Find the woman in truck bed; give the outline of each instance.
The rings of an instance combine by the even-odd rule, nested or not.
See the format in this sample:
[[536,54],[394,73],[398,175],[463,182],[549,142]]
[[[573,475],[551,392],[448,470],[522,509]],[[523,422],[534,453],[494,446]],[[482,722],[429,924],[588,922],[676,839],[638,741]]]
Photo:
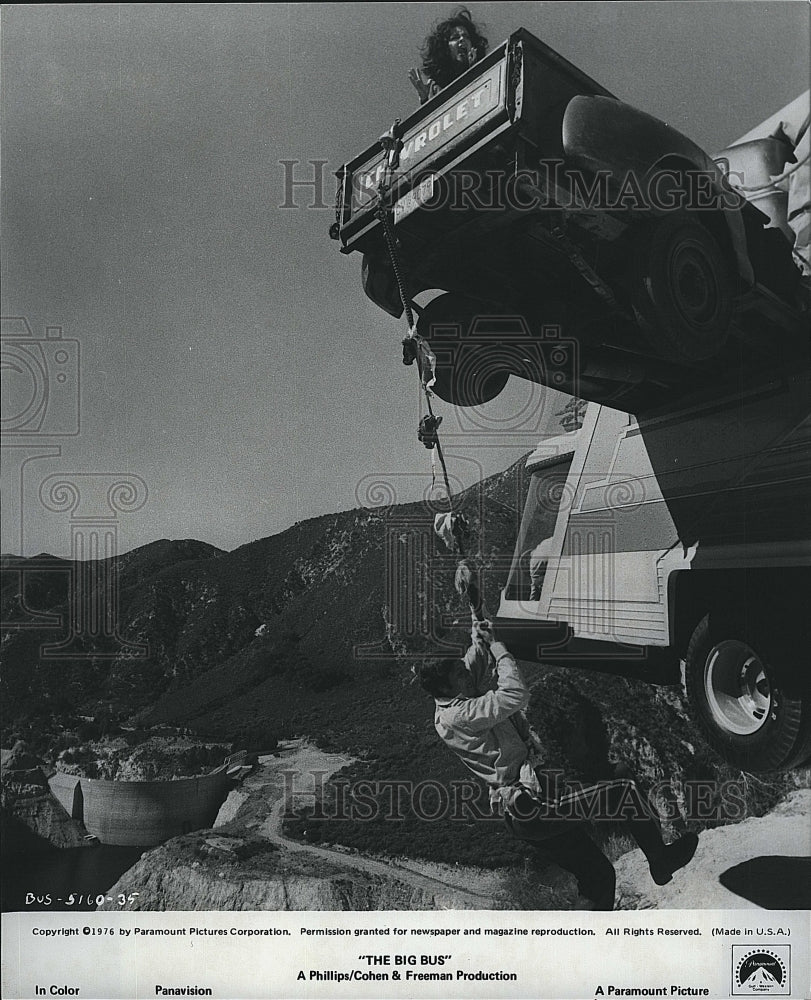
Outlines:
[[438,23],[426,40],[422,50],[422,69],[412,68],[408,78],[417,90],[420,97],[420,102],[424,103],[485,55],[488,49],[488,41],[472,18],[467,8],[461,7],[448,18]]

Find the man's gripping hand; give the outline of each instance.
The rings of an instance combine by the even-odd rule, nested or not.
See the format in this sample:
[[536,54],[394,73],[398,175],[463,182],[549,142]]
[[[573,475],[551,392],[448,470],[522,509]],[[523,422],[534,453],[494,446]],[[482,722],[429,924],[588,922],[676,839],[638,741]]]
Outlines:
[[474,642],[481,641],[488,647],[497,639],[492,623],[488,621],[476,621],[473,625],[471,634]]

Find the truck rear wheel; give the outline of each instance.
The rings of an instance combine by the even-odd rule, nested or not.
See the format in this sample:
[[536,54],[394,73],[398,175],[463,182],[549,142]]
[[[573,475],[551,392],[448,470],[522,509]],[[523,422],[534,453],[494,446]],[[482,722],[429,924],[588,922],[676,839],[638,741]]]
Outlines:
[[664,216],[639,238],[633,257],[632,300],[637,321],[649,344],[660,357],[681,363],[696,363],[716,356],[726,342],[732,320],[735,289],[733,271],[724,253],[706,227],[683,214]]
[[510,375],[504,348],[495,340],[470,335],[476,316],[489,311],[485,305],[459,295],[447,293],[433,300],[423,311],[418,322],[418,331],[429,343],[436,356],[436,381],[432,389],[443,401],[460,406],[480,406],[496,398],[505,387]]
[[807,672],[799,665],[804,649],[788,647],[785,642],[769,642],[768,629],[758,630],[749,623],[715,612],[701,621],[692,635],[686,655],[686,679],[688,695],[695,719],[711,745],[732,765],[749,772],[780,771],[797,766],[811,754],[811,702]]

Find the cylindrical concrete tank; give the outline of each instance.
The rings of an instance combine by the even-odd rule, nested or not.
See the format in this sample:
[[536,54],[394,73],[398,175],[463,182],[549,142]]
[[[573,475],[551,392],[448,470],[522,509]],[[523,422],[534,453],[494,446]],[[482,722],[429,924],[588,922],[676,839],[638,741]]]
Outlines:
[[224,771],[202,776],[164,781],[117,781],[81,778],[84,803],[84,826],[104,844],[123,846],[153,846],[171,838],[194,830],[211,826],[226,794],[228,779]]
[[57,772],[48,779],[48,784],[53,795],[74,820],[83,821],[83,797],[80,776]]

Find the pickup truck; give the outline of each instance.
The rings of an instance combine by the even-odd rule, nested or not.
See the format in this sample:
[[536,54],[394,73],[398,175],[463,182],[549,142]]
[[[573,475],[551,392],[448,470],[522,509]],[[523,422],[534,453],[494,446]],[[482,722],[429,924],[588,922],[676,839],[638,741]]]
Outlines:
[[[527,461],[522,519],[496,620],[511,648],[524,659],[618,672],[672,684],[683,674],[693,716],[711,745],[731,764],[749,772],[784,770],[811,760],[811,617],[807,614],[811,585],[811,396],[807,288],[795,263],[781,195],[762,183],[792,162],[792,147],[776,134],[725,150],[714,159],[673,128],[623,103],[523,29],[339,170],[334,236],[345,253],[362,252],[364,291],[384,311],[399,318],[404,309],[392,264],[396,263],[409,298],[423,299],[417,326],[437,355],[436,395],[458,406],[477,406],[497,396],[512,373],[588,401],[582,424],[541,443]],[[397,243],[393,262],[385,238],[386,219]],[[765,212],[741,196],[756,191]]]
[[[418,327],[437,352],[437,396],[459,405],[479,405],[498,395],[511,373],[598,402],[638,410],[697,379],[708,384],[731,369],[758,370],[808,353],[807,293],[784,231],[729,183],[736,164],[727,151],[715,161],[676,129],[626,104],[525,30],[518,31],[390,131],[398,143],[392,171],[385,135],[337,171],[336,220],[330,231],[344,253],[361,252],[364,291],[381,309],[398,318],[404,309],[384,237],[380,208],[389,210],[398,246],[399,265],[410,299],[430,290],[433,297],[420,314]],[[776,140],[748,152],[747,169],[764,157],[775,170],[791,160],[791,145]],[[557,329],[579,345],[576,369],[555,365]]]

